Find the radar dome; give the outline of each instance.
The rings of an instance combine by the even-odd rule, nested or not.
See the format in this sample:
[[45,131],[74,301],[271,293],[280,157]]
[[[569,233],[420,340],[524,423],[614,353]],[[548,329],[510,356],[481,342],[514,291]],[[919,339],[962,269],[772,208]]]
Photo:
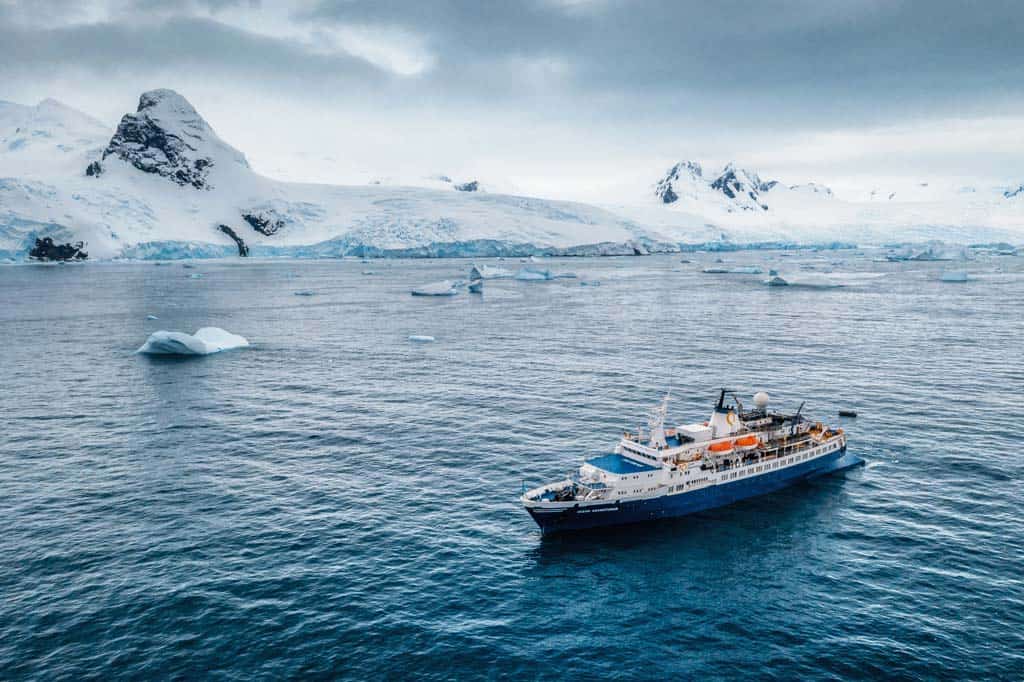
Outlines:
[[760,409],[764,409],[768,405],[769,401],[769,397],[767,393],[762,391],[756,393],[753,397],[754,403],[756,407]]

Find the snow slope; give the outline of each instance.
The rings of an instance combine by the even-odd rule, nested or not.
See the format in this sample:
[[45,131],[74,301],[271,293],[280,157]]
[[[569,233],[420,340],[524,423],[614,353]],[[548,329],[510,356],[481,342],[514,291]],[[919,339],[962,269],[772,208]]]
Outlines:
[[[255,254],[340,255],[367,250],[402,250],[429,255],[440,245],[450,245],[444,252],[499,252],[503,249],[556,249],[594,244],[603,249],[659,238],[640,226],[595,206],[474,191],[383,186],[334,186],[278,182],[254,173],[241,153],[223,141],[182,96],[168,89],[143,93],[138,111],[125,116],[113,135],[94,121],[61,106],[57,117],[49,115],[55,104],[48,101],[33,107],[5,104],[0,111],[0,140],[13,140],[0,151],[0,254],[21,257],[37,236],[53,236],[55,241],[84,240],[92,258],[227,255],[236,253],[236,242],[218,226],[228,226]],[[21,142],[25,120],[37,121],[39,130],[49,129],[48,144],[36,143],[28,151]],[[20,163],[30,152],[35,164],[29,167]]]
[[836,195],[830,188],[814,182],[790,186],[774,180],[764,181],[758,174],[729,163],[719,172],[707,174],[699,162],[683,161],[674,165],[654,185],[647,201],[606,206],[657,233],[678,234],[680,225],[689,225],[689,232],[696,233],[698,221],[705,227],[711,239],[722,238],[738,242],[786,241],[824,243],[832,241],[874,244],[902,241],[913,242],[937,239],[960,243],[1003,240],[1017,242],[1024,238],[1024,192],[1016,196],[1007,186],[978,189],[945,183],[906,183],[847,200]]
[[0,257],[23,259],[37,237],[49,236],[57,243],[84,241],[91,258],[154,258],[250,255],[335,256],[353,254],[416,255],[629,254],[721,240],[743,243],[779,241],[814,243],[837,241],[864,243],[942,239],[953,241],[1021,241],[1024,192],[961,193],[913,202],[843,201],[822,185],[783,185],[731,164],[707,177],[700,165],[689,161],[675,165],[653,186],[653,192],[628,204],[600,206],[498,193],[485,182],[458,190],[468,180],[437,177],[419,187],[380,184],[345,186],[287,183],[261,176],[250,167],[243,153],[222,140],[185,98],[170,89],[142,93],[137,111],[125,114],[115,130],[51,99],[29,106],[0,102]]

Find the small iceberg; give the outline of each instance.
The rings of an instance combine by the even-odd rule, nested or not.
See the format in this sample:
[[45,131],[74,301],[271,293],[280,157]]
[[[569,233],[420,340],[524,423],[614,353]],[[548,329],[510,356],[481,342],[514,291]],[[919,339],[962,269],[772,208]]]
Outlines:
[[762,274],[763,270],[757,266],[739,266],[730,268],[724,267],[708,267],[703,269],[702,272],[706,274]]
[[514,276],[512,272],[505,269],[487,265],[476,265],[474,264],[470,271],[470,280],[481,279],[510,279]]
[[951,283],[959,283],[968,282],[970,279],[966,271],[946,271],[941,274],[940,281]]
[[786,286],[792,288],[832,289],[846,286],[844,283],[830,279],[823,275],[802,276],[797,279],[792,278],[788,279],[783,278],[775,269],[769,270],[769,277],[763,281],[764,285],[775,287]]
[[475,279],[470,282],[468,289],[469,292],[475,294],[483,294],[483,279]]
[[580,281],[580,286],[587,286],[596,287],[601,285],[600,281],[595,280],[593,281]]
[[415,296],[455,296],[458,292],[457,283],[450,280],[443,281],[424,285],[412,290],[411,294]]
[[298,296],[309,297],[314,296],[316,292],[309,290],[301,290],[296,292],[295,290],[294,295]]
[[190,280],[191,279],[201,279],[203,274],[199,273],[193,273],[189,275]]
[[375,271],[371,270],[363,270],[361,274],[365,276],[370,275],[375,275],[376,273]]
[[436,340],[434,336],[424,335],[409,335],[408,340],[415,343],[432,343]]
[[158,320],[159,318],[157,316],[150,314],[146,316],[147,321],[148,320]]
[[141,354],[162,355],[206,355],[226,350],[249,346],[249,342],[244,337],[236,335],[216,327],[206,327],[200,329],[193,335],[182,332],[166,331],[162,330],[152,333],[147,340],[136,352]]
[[515,274],[514,279],[521,281],[547,281],[553,279],[550,270],[542,270],[535,268],[525,267],[522,268]]
[[184,262],[186,263],[182,263],[182,267],[186,269],[191,269],[195,267],[193,263]]

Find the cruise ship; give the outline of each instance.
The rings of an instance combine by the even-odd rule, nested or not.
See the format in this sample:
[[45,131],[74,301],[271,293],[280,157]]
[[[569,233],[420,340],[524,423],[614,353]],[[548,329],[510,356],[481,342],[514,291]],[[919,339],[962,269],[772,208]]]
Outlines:
[[624,433],[613,452],[588,459],[567,478],[522,493],[522,504],[545,533],[642,522],[686,515],[775,491],[807,478],[842,470],[863,463],[863,459],[848,453],[845,431],[803,417],[802,406],[790,415],[768,410],[769,396],[762,391],[753,395],[753,408],[745,409],[735,391],[722,388],[709,420],[670,428],[665,426],[669,395],[651,412],[647,432]]

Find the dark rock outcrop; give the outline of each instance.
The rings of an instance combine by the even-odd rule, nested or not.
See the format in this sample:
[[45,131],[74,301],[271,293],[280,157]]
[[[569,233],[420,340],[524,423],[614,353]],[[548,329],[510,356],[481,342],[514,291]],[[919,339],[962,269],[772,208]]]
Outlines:
[[36,238],[35,247],[30,250],[29,255],[31,259],[43,261],[59,261],[86,260],[89,256],[84,250],[84,242],[55,244],[51,237]]
[[115,133],[103,154],[102,160],[112,156],[123,160],[141,171],[165,177],[179,185],[205,189],[210,189],[209,174],[218,158],[248,168],[244,155],[222,142],[210,127],[185,98],[171,90],[161,89],[142,93],[136,112],[127,114],[122,118]]
[[276,233],[285,226],[285,221],[279,217],[272,214],[257,212],[242,213],[242,218],[255,230],[266,236],[270,236]]
[[97,177],[103,174],[103,168],[99,161],[93,161],[87,166],[86,171],[86,175],[92,177]]
[[237,235],[232,228],[223,224],[218,225],[219,230],[228,236],[236,243],[238,250],[238,255],[241,257],[247,257],[249,254],[249,248],[241,237]]
[[453,187],[458,191],[467,192],[474,192],[478,191],[479,187],[479,182],[475,180],[460,184],[457,184]]

